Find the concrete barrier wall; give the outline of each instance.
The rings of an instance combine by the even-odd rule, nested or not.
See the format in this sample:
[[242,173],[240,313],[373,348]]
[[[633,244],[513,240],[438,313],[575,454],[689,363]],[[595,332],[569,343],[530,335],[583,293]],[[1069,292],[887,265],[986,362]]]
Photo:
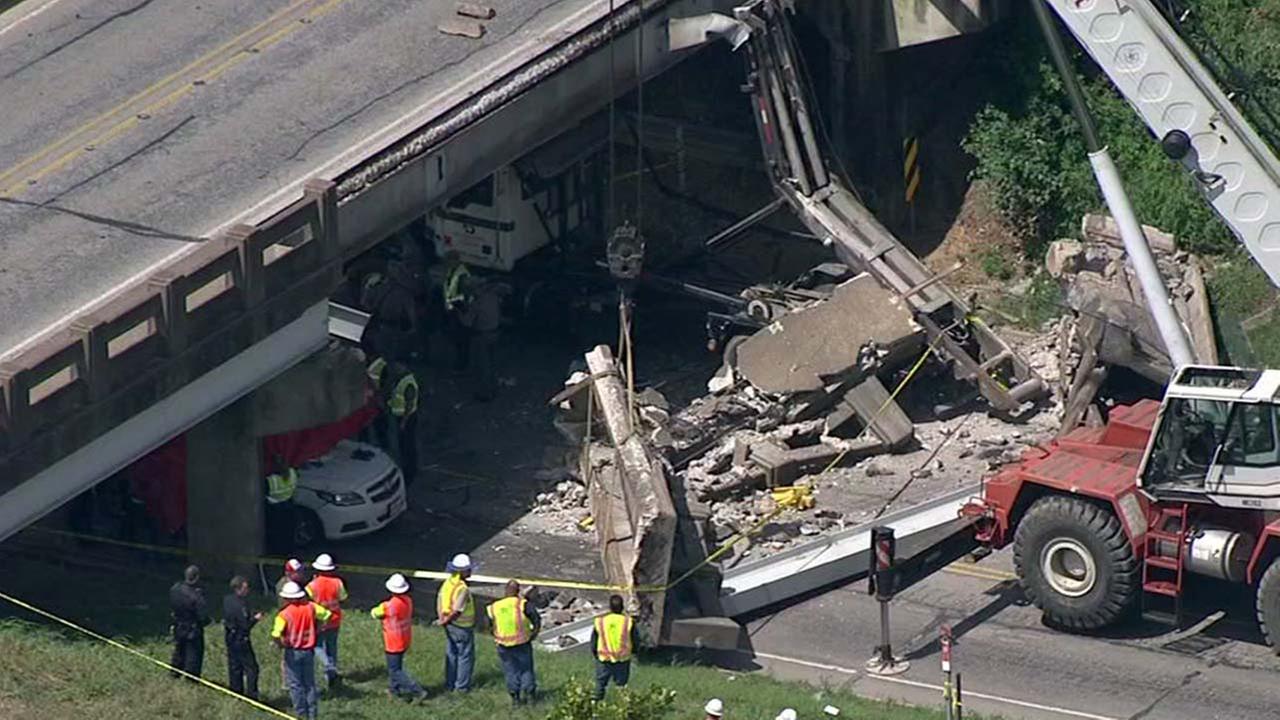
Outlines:
[[235,226],[225,235],[204,241],[197,250],[155,273],[91,313],[75,320],[67,329],[50,335],[0,366],[0,493],[9,489],[278,330],[332,292],[340,276],[333,183],[312,180],[301,199],[257,226]]

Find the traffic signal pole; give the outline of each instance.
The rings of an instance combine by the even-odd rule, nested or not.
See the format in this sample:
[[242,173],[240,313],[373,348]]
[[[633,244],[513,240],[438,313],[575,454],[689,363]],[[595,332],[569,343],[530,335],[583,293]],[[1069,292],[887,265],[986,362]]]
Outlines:
[[895,657],[892,651],[889,606],[895,591],[895,555],[896,547],[894,531],[891,527],[878,526],[871,529],[872,547],[874,551],[871,556],[871,566],[869,574],[869,591],[875,595],[880,607],[880,644],[876,647],[874,655],[866,664],[866,671],[879,675],[896,675],[907,671],[909,663],[903,659]]

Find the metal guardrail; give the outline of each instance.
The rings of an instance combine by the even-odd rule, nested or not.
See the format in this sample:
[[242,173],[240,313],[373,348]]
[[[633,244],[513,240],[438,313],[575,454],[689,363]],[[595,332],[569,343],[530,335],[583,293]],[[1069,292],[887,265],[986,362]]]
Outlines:
[[55,445],[65,454],[154,403],[295,319],[298,311],[327,296],[337,282],[339,257],[334,183],[314,179],[306,184],[303,197],[257,226],[237,225],[141,280],[117,296],[0,364],[0,477],[0,491],[30,476],[40,463],[29,456]]

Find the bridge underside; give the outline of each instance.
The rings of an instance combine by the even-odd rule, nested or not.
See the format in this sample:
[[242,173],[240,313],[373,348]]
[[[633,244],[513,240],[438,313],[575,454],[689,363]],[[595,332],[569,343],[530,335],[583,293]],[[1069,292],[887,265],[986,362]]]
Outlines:
[[262,205],[237,217],[226,232],[186,248],[163,267],[13,354],[0,367],[0,494],[0,540],[174,436],[229,405],[321,346],[325,337],[324,301],[337,286],[343,264],[450,196],[567,129],[607,103],[610,90],[622,95],[641,77],[653,77],[688,55],[666,51],[665,19],[726,8],[730,4],[713,0],[649,2],[642,22],[637,3],[620,3],[613,25],[604,20],[608,3],[583,1],[574,31],[553,42],[539,34],[539,52],[514,60],[511,52],[496,60],[493,74],[475,73],[470,87],[458,86],[374,134],[359,148],[364,154],[353,160],[347,152],[309,180],[285,188],[284,210]]

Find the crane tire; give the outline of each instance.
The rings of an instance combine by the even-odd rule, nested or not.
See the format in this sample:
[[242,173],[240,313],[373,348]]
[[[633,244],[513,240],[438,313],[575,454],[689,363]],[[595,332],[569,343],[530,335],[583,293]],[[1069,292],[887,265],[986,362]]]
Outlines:
[[1276,654],[1280,654],[1280,556],[1272,561],[1258,583],[1256,598],[1256,614],[1260,628],[1269,645]]
[[1034,503],[1019,522],[1015,535],[1014,554],[1017,575],[1027,597],[1042,610],[1047,621],[1065,629],[1087,631],[1104,627],[1120,619],[1133,609],[1140,594],[1140,569],[1129,540],[1116,516],[1107,508],[1082,498],[1054,495],[1041,498]]

